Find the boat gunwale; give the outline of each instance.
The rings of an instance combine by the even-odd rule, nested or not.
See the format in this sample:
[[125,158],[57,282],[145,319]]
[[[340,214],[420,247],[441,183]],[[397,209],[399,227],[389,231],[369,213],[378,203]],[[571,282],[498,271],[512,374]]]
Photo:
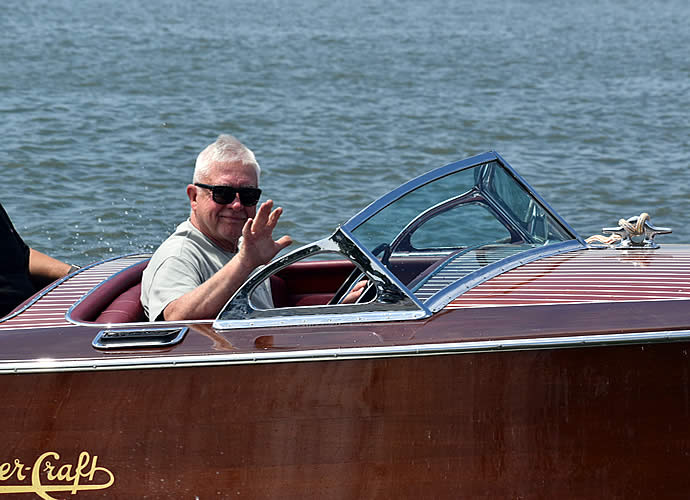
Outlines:
[[591,347],[611,347],[623,345],[640,345],[668,343],[690,342],[690,329],[676,330],[652,331],[629,333],[577,335],[573,336],[548,336],[510,339],[395,345],[377,347],[322,348],[288,351],[221,354],[198,354],[167,356],[156,353],[150,357],[140,356],[135,358],[77,359],[56,360],[52,359],[39,359],[28,361],[0,362],[0,374],[43,373],[85,371],[102,371],[193,367],[321,361],[340,361],[370,359],[384,359],[405,357],[473,354],[491,352],[534,351]]

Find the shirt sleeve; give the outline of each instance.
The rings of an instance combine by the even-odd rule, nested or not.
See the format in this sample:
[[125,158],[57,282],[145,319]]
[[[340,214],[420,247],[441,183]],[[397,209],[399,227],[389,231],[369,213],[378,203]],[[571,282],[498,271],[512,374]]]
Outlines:
[[202,279],[197,273],[193,271],[194,267],[180,257],[174,256],[166,258],[154,271],[151,279],[147,285],[146,295],[147,293],[146,307],[149,320],[154,321],[162,319],[162,315],[165,307],[176,299],[193,290],[202,284]]
[[0,318],[8,313],[36,291],[30,278],[29,269],[29,259],[30,249],[17,232],[1,203],[0,205]]

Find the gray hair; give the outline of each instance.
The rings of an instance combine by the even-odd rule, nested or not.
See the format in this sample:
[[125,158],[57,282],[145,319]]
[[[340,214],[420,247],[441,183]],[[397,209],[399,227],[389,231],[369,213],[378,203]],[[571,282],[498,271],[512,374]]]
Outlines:
[[205,148],[197,157],[195,167],[193,178],[193,182],[200,182],[209,175],[211,165],[215,162],[237,162],[254,167],[258,183],[261,171],[260,167],[254,156],[253,152],[232,135],[222,134],[212,143]]

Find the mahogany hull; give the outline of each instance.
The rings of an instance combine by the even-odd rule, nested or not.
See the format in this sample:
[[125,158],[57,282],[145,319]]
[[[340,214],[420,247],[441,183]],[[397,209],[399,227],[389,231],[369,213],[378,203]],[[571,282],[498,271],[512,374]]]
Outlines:
[[442,498],[686,498],[690,487],[690,375],[689,342],[681,342],[400,357],[382,356],[360,359],[143,369],[8,374],[0,375],[0,498]]

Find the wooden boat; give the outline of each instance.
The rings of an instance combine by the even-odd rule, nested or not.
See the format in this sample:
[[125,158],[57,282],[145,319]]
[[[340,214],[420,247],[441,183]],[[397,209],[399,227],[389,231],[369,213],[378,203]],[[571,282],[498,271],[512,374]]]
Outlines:
[[[0,498],[602,498],[685,498],[690,485],[690,245],[659,245],[653,237],[665,231],[638,217],[607,230],[622,237],[616,244],[587,244],[497,153],[487,153],[428,172],[382,197],[325,238],[279,258],[247,281],[217,318],[202,321],[147,323],[138,300],[139,279],[149,256],[132,255],[95,263],[46,288],[0,322]],[[251,291],[266,279],[271,282],[276,308],[265,310],[254,308]],[[350,286],[366,278],[370,288],[355,305],[338,303]]]

